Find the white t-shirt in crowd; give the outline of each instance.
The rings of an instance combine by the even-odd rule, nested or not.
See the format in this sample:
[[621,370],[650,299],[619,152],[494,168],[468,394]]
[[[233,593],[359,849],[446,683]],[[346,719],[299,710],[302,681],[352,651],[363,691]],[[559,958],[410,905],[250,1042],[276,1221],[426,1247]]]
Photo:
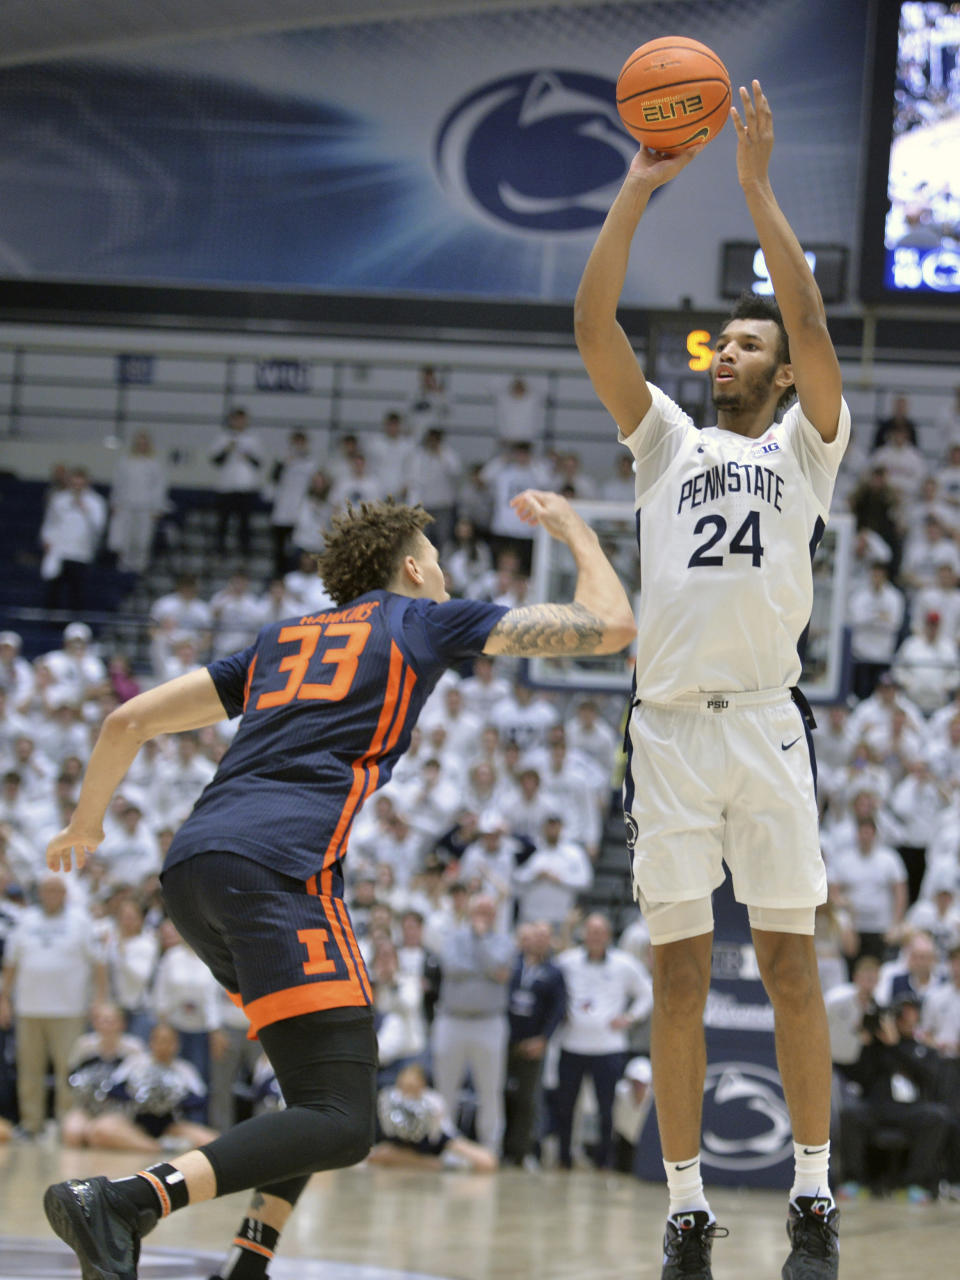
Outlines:
[[93,966],[103,960],[101,948],[96,943],[90,917],[84,910],[68,907],[56,914],[48,915],[37,905],[25,909],[8,939],[4,955],[4,965],[15,964],[17,969],[13,991],[13,1004],[18,1017],[76,1017],[86,1014],[91,1000]]
[[894,886],[908,881],[907,873],[902,859],[896,851],[883,845],[876,845],[867,856],[857,850],[844,852],[830,865],[830,880],[842,887],[853,918],[854,927],[860,932],[884,934],[894,923]]

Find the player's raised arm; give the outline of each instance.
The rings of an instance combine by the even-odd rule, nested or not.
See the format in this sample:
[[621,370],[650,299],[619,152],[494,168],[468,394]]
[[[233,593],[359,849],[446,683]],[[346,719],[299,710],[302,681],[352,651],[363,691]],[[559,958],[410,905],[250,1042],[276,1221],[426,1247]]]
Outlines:
[[176,678],[134,697],[110,713],[104,721],[89,760],[77,806],[69,825],[49,842],[46,853],[47,867],[55,871],[72,869],[72,850],[79,870],[83,867],[87,853],[92,852],[103,840],[102,820],[112,796],[129,769],[141,745],[149,739],[165,733],[180,732],[208,726],[226,718],[226,713],[208,669],[201,669]]
[[696,147],[670,156],[642,149],[635,156],[621,188],[608,213],[581,278],[574,304],[574,327],[577,346],[598,396],[625,435],[631,434],[650,408],[653,399],[627,336],[615,317],[626,275],[632,239],[653,191],[679,173],[702,148]]
[[574,602],[566,604],[544,603],[510,609],[488,635],[483,652],[489,655],[504,654],[519,656],[569,656],[614,653],[628,646],[636,631],[631,605],[619,577],[603,551],[597,535],[559,494],[529,489],[512,500],[512,505],[525,523],[542,525],[553,537],[569,546],[578,570]]
[[798,240],[776,200],[767,174],[774,140],[771,109],[758,80],[752,80],[753,98],[744,87],[739,88],[743,119],[734,106],[730,111],[737,135],[737,170],[789,339],[794,382],[803,413],[827,443],[836,437],[841,404],[842,383],[839,365],[828,330],[822,297]]

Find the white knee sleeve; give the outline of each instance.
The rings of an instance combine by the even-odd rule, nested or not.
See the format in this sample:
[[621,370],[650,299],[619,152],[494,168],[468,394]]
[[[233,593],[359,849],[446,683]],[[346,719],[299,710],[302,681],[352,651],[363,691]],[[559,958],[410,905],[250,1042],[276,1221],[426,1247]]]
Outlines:
[[815,906],[787,908],[776,908],[760,906],[748,906],[748,915],[751,928],[763,931],[808,935],[813,935],[815,931]]
[[638,902],[649,930],[652,945],[661,945],[713,932],[714,922],[711,896],[677,902],[661,903],[648,903],[642,894],[638,894]]

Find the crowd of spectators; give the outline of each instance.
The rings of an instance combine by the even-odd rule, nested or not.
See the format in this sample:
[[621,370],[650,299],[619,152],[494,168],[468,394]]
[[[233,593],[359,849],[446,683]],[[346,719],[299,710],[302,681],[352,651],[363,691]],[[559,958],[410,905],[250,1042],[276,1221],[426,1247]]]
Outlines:
[[[606,482],[582,474],[574,455],[549,458],[525,435],[543,415],[543,399],[517,378],[502,388],[504,435],[491,462],[465,471],[443,440],[445,392],[429,369],[408,412],[391,411],[363,452],[353,436],[319,470],[301,430],[271,470],[274,577],[264,590],[239,569],[207,600],[190,574],[152,604],[150,672],[133,672],[120,655],[100,652],[90,628],[79,619],[65,628],[62,648],[28,662],[13,631],[0,634],[0,943],[6,942],[0,1005],[0,1109],[28,1135],[41,1132],[48,1115],[40,1059],[54,1068],[56,1116],[65,1140],[150,1149],[186,1142],[204,1125],[221,1131],[252,1106],[277,1104],[269,1073],[236,1010],[163,916],[158,874],[165,848],[230,745],[231,723],[146,744],[110,806],[104,842],[81,875],[54,880],[44,874],[44,843],[67,821],[99,723],[112,707],[145,685],[244,647],[270,619],[318,611],[330,603],[309,554],[336,503],[398,491],[441,511],[442,557],[452,592],[517,604],[526,596],[530,531],[511,522],[508,498],[530,483],[627,501],[633,487],[626,453]],[[513,660],[481,658],[441,679],[391,780],[357,816],[347,860],[347,900],[375,994],[381,1060],[383,1163],[417,1158],[481,1170],[499,1159],[530,1165],[547,1149],[564,1168],[584,1154],[604,1168],[617,1162],[617,1144],[635,1142],[650,1103],[649,1066],[641,1056],[652,998],[642,920],[614,946],[612,921],[587,906],[615,780],[621,700],[536,691]],[[853,683],[850,699],[822,710],[815,739],[830,899],[818,913],[816,939],[835,1041],[843,1178],[851,1193],[870,1182],[870,1125],[900,1126],[909,1150],[902,1172],[918,1200],[960,1180],[952,1138],[960,1091],[960,655],[960,435],[944,437],[940,459],[920,452],[906,401],[899,402],[868,448],[854,447],[842,470],[834,510],[852,510],[857,526],[849,610]],[[248,421],[235,413],[216,449],[226,469],[231,437],[250,476],[265,470],[264,454]],[[237,512],[238,474],[224,483],[222,537]],[[897,1081],[909,1056],[923,1063],[913,1097]],[[582,1117],[583,1079],[591,1080],[592,1108]],[[878,982],[862,997],[873,964]]]

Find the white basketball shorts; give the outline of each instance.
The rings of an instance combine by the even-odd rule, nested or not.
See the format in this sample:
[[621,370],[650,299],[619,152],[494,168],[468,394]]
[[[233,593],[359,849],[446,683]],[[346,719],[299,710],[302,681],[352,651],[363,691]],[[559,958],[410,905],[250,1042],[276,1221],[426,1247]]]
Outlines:
[[747,905],[780,908],[812,906],[827,900],[826,871],[820,850],[813,763],[802,714],[787,690],[746,694],[708,693],[687,696],[667,704],[639,702],[630,719],[628,768],[624,786],[624,814],[633,855],[634,891],[641,906],[707,897],[724,879],[722,860],[730,868],[736,899]]

